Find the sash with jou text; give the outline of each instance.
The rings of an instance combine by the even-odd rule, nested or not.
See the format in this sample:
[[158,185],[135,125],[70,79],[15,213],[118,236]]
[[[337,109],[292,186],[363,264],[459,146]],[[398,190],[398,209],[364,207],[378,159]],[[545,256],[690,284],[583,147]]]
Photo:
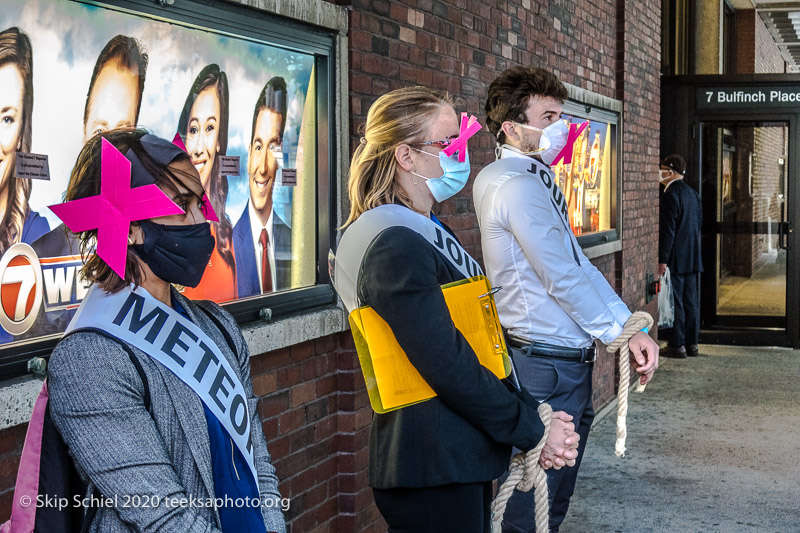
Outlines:
[[532,157],[506,157],[495,161],[483,171],[490,169],[495,177],[511,172],[522,173],[526,172],[537,177],[544,190],[541,192],[548,197],[556,217],[560,220],[566,232],[565,235],[569,242],[576,263],[580,266],[581,262],[577,250],[577,242],[569,222],[568,206],[564,194],[556,182],[551,169],[540,161]]
[[139,349],[163,365],[190,387],[220,422],[246,460],[257,485],[258,480],[255,464],[247,396],[240,379],[218,347],[199,327],[170,307],[159,301],[140,286],[135,290],[129,287],[110,295],[95,285],[90,290],[64,333],[87,328],[98,328]]
[[338,246],[335,258],[334,284],[349,313],[359,307],[356,286],[362,260],[368,246],[385,229],[395,226],[407,227],[421,235],[459,271],[467,278],[484,274],[479,265],[447,231],[427,217],[401,205],[387,204],[368,210],[347,228]]

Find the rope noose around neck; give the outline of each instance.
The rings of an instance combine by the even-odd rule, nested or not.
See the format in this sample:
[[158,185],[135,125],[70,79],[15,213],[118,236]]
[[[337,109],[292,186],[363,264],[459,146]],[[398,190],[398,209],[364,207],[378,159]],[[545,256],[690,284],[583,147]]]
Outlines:
[[[619,372],[617,429],[616,433],[615,454],[619,457],[624,457],[626,449],[628,400],[628,396],[630,384],[630,353],[628,342],[631,337],[646,327],[651,328],[654,322],[651,315],[643,311],[637,311],[630,316],[624,325],[622,333],[606,348],[610,354],[619,350]],[[646,385],[641,385],[637,380],[635,392],[643,392]]]
[[[519,452],[511,460],[509,467],[509,475],[500,488],[491,506],[492,518],[492,533],[500,533],[505,510],[508,502],[515,489],[528,493],[535,486],[536,532],[544,532],[549,530],[549,504],[546,473],[539,464],[539,459],[550,429],[552,409],[548,404],[543,403],[539,405],[538,411],[545,428],[542,438],[535,448],[524,454]],[[630,369],[628,340],[645,327],[650,328],[653,324],[653,318],[646,312],[639,311],[632,314],[626,322],[621,333],[607,348],[610,354],[619,350],[620,381],[618,397],[617,439],[615,445],[616,456],[624,456],[626,435],[627,401],[630,378]],[[645,386],[637,383],[636,392],[643,392]]]

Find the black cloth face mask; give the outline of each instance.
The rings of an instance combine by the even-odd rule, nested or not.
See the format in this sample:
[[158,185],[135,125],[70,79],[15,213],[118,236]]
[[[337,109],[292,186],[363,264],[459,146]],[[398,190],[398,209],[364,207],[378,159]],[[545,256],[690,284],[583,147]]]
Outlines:
[[146,220],[139,221],[144,234],[144,243],[131,246],[134,251],[153,272],[157,276],[164,281],[193,288],[199,284],[215,246],[215,240],[211,233],[210,224],[206,222],[190,225],[165,225]]

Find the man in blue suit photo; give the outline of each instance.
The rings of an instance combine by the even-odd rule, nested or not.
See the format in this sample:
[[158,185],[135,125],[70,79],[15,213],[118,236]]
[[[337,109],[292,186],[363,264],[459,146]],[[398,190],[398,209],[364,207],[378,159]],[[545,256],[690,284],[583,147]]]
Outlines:
[[667,349],[663,352],[667,357],[682,358],[699,355],[698,347],[700,326],[699,299],[699,278],[702,271],[701,244],[702,207],[698,193],[683,181],[686,170],[686,163],[680,155],[670,155],[660,162],[660,182],[664,187],[660,200],[659,258],[658,272],[661,277],[669,267],[675,306],[674,322]]
[[290,288],[291,258],[291,230],[273,208],[273,193],[286,121],[287,99],[286,83],[282,77],[272,77],[264,87],[255,106],[251,138],[248,150],[248,175],[250,198],[245,209],[234,228],[233,233],[238,293],[239,298]]

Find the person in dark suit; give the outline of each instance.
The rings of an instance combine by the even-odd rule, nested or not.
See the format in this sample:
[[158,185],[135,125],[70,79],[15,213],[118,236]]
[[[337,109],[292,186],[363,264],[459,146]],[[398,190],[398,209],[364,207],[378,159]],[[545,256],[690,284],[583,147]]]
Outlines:
[[663,276],[668,266],[670,270],[675,309],[674,322],[666,356],[676,358],[698,355],[700,321],[699,308],[699,276],[702,271],[701,245],[702,208],[698,193],[683,181],[686,169],[686,163],[680,155],[670,155],[660,162],[660,180],[664,188],[660,200],[659,258],[658,273]]
[[[369,481],[378,508],[388,523],[389,532],[442,533],[482,533],[489,530],[492,481],[505,472],[513,446],[529,451],[542,437],[542,423],[537,413],[538,402],[525,391],[512,392],[479,361],[472,348],[454,325],[439,286],[468,277],[419,228],[447,232],[448,239],[456,237],[430,213],[435,202],[445,200],[463,188],[469,176],[469,161],[458,163],[454,154],[440,165],[440,155],[451,140],[459,135],[459,122],[448,96],[423,87],[411,87],[384,94],[370,108],[363,137],[352,158],[349,183],[351,210],[337,253],[337,288],[348,309],[368,304],[385,320],[413,366],[438,396],[390,412],[374,414],[369,447]],[[574,463],[578,438],[569,414],[554,412],[548,443],[559,449],[556,468]],[[397,220],[374,236],[368,234],[385,212]]]
[[255,106],[251,138],[248,153],[248,170],[250,198],[245,209],[234,228],[233,233],[238,294],[239,298],[291,288],[291,230],[273,208],[273,194],[286,121],[287,97],[286,83],[282,77],[273,77],[264,87]]

